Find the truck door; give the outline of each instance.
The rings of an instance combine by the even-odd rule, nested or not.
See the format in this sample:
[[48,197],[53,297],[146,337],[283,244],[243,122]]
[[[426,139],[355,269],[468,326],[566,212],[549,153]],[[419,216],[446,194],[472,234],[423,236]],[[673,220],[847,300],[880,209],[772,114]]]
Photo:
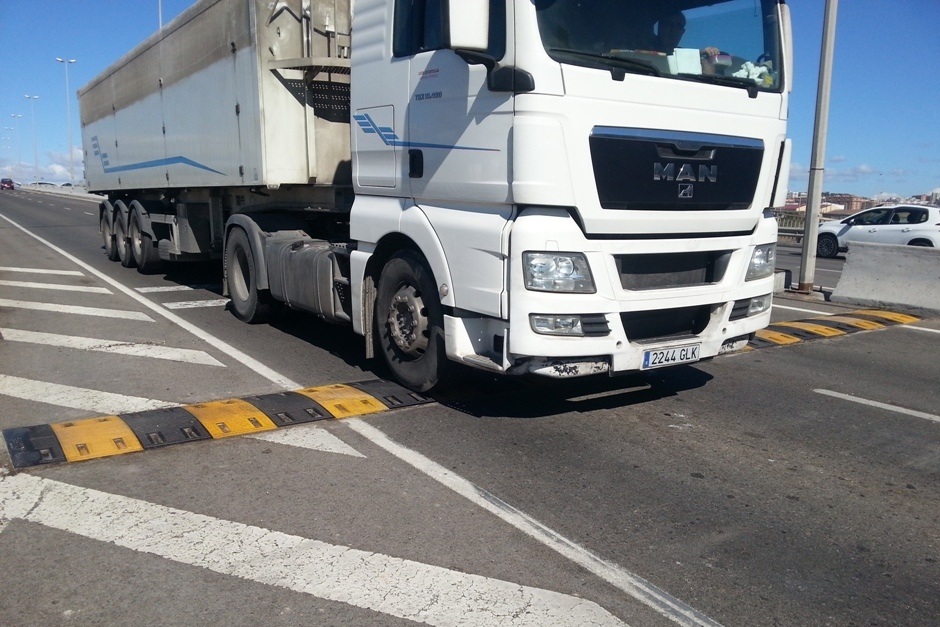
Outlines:
[[[416,32],[412,39],[410,79],[410,99],[407,105],[407,124],[408,132],[406,169],[410,182],[411,195],[419,205],[426,201],[468,201],[488,203],[507,203],[509,199],[509,142],[512,119],[512,102],[510,93],[490,91],[487,86],[487,69],[481,64],[470,64],[451,50],[445,49],[442,0],[427,0],[412,3],[411,25]],[[490,2],[490,54],[499,59],[505,52],[505,1]]]

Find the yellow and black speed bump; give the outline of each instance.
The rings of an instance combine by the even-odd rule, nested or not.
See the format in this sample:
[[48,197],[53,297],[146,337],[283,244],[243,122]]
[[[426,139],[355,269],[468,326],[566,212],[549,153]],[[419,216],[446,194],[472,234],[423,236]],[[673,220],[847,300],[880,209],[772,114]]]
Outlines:
[[339,419],[385,411],[390,409],[429,403],[430,399],[390,382],[376,380],[340,385],[331,385],[307,388],[291,392],[253,396],[133,413],[120,416],[106,416],[66,422],[5,429],[2,433],[14,468],[88,460],[201,440],[218,439],[273,430],[291,425],[327,419]]
[[919,318],[909,315],[890,311],[868,310],[861,310],[839,315],[818,317],[799,321],[788,321],[772,323],[765,329],[757,332],[755,338],[747,345],[751,348],[762,348],[795,344],[808,340],[837,337],[861,331],[879,330],[892,325],[919,322]]

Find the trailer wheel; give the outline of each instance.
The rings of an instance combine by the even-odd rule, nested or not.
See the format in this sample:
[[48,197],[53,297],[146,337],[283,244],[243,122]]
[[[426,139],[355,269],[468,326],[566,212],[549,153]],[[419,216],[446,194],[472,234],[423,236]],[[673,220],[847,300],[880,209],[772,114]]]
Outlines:
[[107,259],[111,261],[117,261],[119,257],[115,240],[114,232],[110,223],[109,216],[113,215],[113,209],[108,202],[101,212],[99,223],[99,230],[102,236],[103,246]]
[[150,236],[142,231],[139,204],[135,201],[131,206],[131,213],[129,235],[131,251],[139,272],[147,274],[153,272],[161,265],[161,261]]
[[273,300],[268,290],[258,290],[254,257],[247,234],[241,228],[235,228],[229,233],[226,244],[224,259],[225,274],[231,300],[232,309],[237,318],[248,323],[262,323],[269,320],[273,311]]
[[123,210],[123,203],[118,202],[122,207],[116,207],[115,215],[113,225],[115,244],[117,251],[118,258],[122,266],[126,268],[134,267],[135,262],[129,241],[128,242],[127,212]]
[[374,317],[377,338],[386,362],[395,377],[406,386],[418,392],[426,392],[445,383],[448,363],[445,351],[443,323],[443,310],[432,274],[423,258],[416,251],[403,251],[391,258],[382,270],[378,285]]

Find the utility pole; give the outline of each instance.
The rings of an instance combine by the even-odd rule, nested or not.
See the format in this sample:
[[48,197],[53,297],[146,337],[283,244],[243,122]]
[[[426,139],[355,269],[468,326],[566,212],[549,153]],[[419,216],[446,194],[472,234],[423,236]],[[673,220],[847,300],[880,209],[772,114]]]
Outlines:
[[69,87],[68,70],[69,65],[76,62],[76,59],[56,58],[56,61],[62,63],[65,67],[67,115],[69,164],[70,182],[74,184],[73,150],[72,133],[72,129],[70,115],[70,110],[71,96]]
[[821,196],[824,169],[833,58],[838,0],[826,0],[816,108],[814,132],[804,233],[800,274],[798,286],[798,291],[808,293],[813,291]]
[[39,99],[39,96],[35,96],[25,95],[25,98],[30,102],[31,108],[33,138],[34,150],[34,175],[37,183],[39,180],[38,155],[38,148],[35,121],[35,101]]

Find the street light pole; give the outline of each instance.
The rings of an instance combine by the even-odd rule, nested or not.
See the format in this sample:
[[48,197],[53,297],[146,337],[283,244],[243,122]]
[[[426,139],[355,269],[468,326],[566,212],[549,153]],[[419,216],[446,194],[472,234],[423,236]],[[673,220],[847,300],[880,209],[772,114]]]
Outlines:
[[[15,127],[10,127],[14,129],[14,134],[16,145],[16,165],[14,171],[14,178],[20,178],[20,174],[19,171],[21,163],[21,137]],[[14,121],[18,118],[22,118],[22,114],[10,114]],[[21,185],[22,181],[20,181]]]
[[76,62],[76,59],[56,58],[57,62],[63,63],[65,68],[66,88],[67,115],[68,133],[69,170],[70,176],[70,182],[74,184],[73,149],[72,136],[72,129],[70,117],[70,108],[71,96],[69,88],[68,69],[69,65]]
[[38,153],[38,148],[35,121],[35,101],[39,99],[39,96],[31,96],[27,94],[25,97],[30,102],[31,110],[34,151],[34,172],[36,181],[39,182]]

